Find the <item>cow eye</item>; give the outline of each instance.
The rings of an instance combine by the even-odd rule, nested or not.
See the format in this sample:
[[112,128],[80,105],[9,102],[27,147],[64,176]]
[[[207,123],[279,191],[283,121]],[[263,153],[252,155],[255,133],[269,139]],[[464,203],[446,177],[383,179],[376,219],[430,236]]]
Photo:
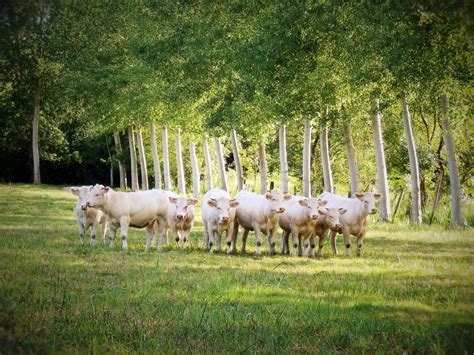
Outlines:
[[274,199],[273,197],[272,201],[276,201],[275,197]]
[[97,197],[100,195],[98,194],[94,195]]

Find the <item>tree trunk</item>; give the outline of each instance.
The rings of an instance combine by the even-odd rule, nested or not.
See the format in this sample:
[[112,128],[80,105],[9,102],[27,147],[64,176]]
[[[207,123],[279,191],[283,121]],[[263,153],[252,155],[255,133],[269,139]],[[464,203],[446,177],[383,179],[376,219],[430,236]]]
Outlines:
[[303,161],[303,195],[307,197],[311,197],[311,185],[310,172],[311,150],[311,130],[312,132],[311,120],[305,120],[304,133]]
[[139,154],[139,158],[141,173],[141,186],[142,190],[147,190],[149,189],[148,180],[148,176],[146,159],[143,139],[141,127],[139,126],[138,125],[137,132],[137,141]]
[[265,142],[264,144],[263,142],[259,144],[259,162],[260,184],[260,192],[261,194],[265,194],[268,190],[268,183],[267,166],[266,155],[265,146]]
[[324,186],[324,190],[328,192],[334,192],[331,167],[330,156],[328,141],[328,107],[323,113],[320,131],[320,139],[321,161],[322,165]]
[[39,125],[40,103],[40,84],[39,81],[35,89],[34,106],[33,116],[32,123],[32,142],[33,164],[33,184],[41,184],[40,168],[39,145]]
[[155,123],[151,122],[149,127],[150,131],[151,152],[153,161],[154,177],[155,182],[154,187],[158,189],[162,189],[160,163],[158,151],[156,141],[156,132]]
[[168,146],[168,131],[166,126],[162,128],[162,146],[163,152],[164,184],[164,189],[171,192],[172,188],[170,173],[169,157]]
[[454,140],[448,119],[448,106],[449,102],[446,94],[443,94],[441,98],[441,107],[443,118],[442,123],[443,131],[443,135],[446,147],[448,162],[449,173],[451,193],[452,217],[452,224],[457,227],[464,227],[464,219],[462,211],[461,198],[461,188],[455,150]]
[[402,188],[398,197],[398,199],[396,203],[392,217],[392,221],[390,222],[394,223],[395,219],[396,216],[405,191],[404,187],[403,190]]
[[418,224],[422,223],[421,206],[420,185],[419,170],[416,148],[411,122],[410,112],[403,93],[400,99],[400,105],[402,112],[405,134],[408,150],[410,164],[411,178],[411,196],[412,200],[411,211],[411,220],[413,224]]
[[198,200],[200,193],[200,177],[199,166],[197,158],[195,144],[192,142],[190,142],[190,157],[192,170],[193,192],[193,197]]
[[215,139],[216,152],[218,164],[219,173],[221,185],[221,189],[227,191],[228,191],[227,177],[226,176],[224,160],[221,143],[219,138]]
[[231,136],[232,148],[235,166],[236,168],[236,174],[238,192],[239,191],[243,189],[243,180],[242,167],[241,167],[239,151],[237,138],[236,133],[237,132],[233,129],[231,132]]
[[184,195],[186,195],[185,180],[184,173],[184,169],[182,157],[182,148],[180,136],[180,129],[178,129],[177,136],[175,141],[176,149],[176,160],[177,170],[178,184],[178,188],[179,194]]
[[136,151],[134,134],[132,125],[128,129],[129,148],[130,152],[131,177],[131,187],[132,191],[138,191],[138,179],[137,162]]
[[126,170],[124,165],[122,161],[122,148],[121,144],[120,135],[118,131],[117,131],[115,132],[114,133],[114,141],[116,150],[119,157],[118,160],[119,171],[120,187],[122,189],[126,189],[127,187],[127,181]]
[[379,192],[382,193],[382,197],[379,202],[379,221],[389,221],[391,212],[390,207],[390,201],[388,181],[386,164],[385,160],[383,139],[381,123],[381,117],[379,109],[379,99],[373,99],[371,106],[371,122],[373,137],[375,151],[377,179],[377,187]]
[[352,137],[352,131],[350,122],[346,122],[344,125],[344,133],[346,140],[346,152],[350,175],[350,179],[351,195],[360,190],[360,183],[359,176],[358,165],[355,153],[355,150]]
[[211,157],[209,151],[207,135],[206,133],[203,140],[203,147],[205,163],[206,179],[206,185],[207,191],[211,190],[213,188],[212,177],[212,164]]
[[429,225],[431,225],[435,214],[439,206],[440,198],[441,198],[442,184],[443,179],[444,175],[444,171],[443,169],[439,169],[435,188],[435,192],[432,209],[429,222]]
[[286,127],[282,124],[279,128],[279,141],[280,163],[280,190],[285,193],[288,193],[289,186],[288,167],[287,157],[286,144]]

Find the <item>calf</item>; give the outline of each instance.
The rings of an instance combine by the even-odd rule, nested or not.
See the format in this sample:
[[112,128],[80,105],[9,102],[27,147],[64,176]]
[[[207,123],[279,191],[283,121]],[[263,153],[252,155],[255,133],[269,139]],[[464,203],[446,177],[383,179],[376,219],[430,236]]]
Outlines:
[[[231,200],[228,192],[215,188],[210,190],[203,196],[202,211],[202,217],[204,228],[204,239],[205,249],[213,252],[212,248],[215,244],[215,250],[220,252],[222,234],[226,232],[226,239],[230,239],[235,216],[235,208],[239,206],[239,202],[235,200]],[[230,250],[230,246],[228,246],[228,253]]]
[[146,227],[147,235],[147,241],[145,250],[148,251],[154,238],[154,223],[158,222],[158,232],[160,236],[157,246],[157,250],[161,250],[166,223],[169,205],[168,197],[164,193],[159,190],[150,190],[138,192],[117,192],[108,187],[102,185],[96,184],[93,188],[89,197],[86,203],[87,206],[97,208],[103,210],[108,216],[111,224],[110,233],[110,246],[112,247],[114,242],[116,230],[119,226],[121,231],[122,247],[125,250],[129,249],[127,240],[129,227],[142,228]]
[[194,206],[198,203],[198,199],[190,199],[178,195],[169,191],[163,191],[164,194],[168,196],[169,202],[165,234],[166,236],[169,228],[174,232],[176,242],[183,244],[188,240],[188,236],[193,225],[195,214]]
[[302,196],[295,196],[284,204],[285,211],[281,215],[278,222],[283,231],[282,234],[282,254],[289,254],[289,248],[288,241],[290,232],[292,236],[293,251],[292,254],[296,255],[298,249],[298,255],[301,255],[301,242],[313,232],[319,216],[318,208],[326,204],[326,201],[319,201],[315,198],[306,198]]
[[241,191],[235,196],[235,200],[239,202],[236,212],[231,240],[227,240],[228,252],[235,252],[238,229],[239,225],[243,228],[241,253],[246,253],[246,242],[249,231],[254,231],[256,238],[256,254],[260,256],[261,252],[262,238],[261,233],[269,236],[269,255],[275,255],[275,245],[274,236],[278,226],[278,219],[280,214],[284,212],[283,202],[292,198],[291,194],[284,194],[277,190],[274,190],[263,195],[258,195],[254,193],[246,191]]
[[83,186],[81,187],[70,187],[69,189],[72,194],[78,197],[78,200],[75,207],[76,218],[79,229],[80,239],[80,244],[83,245],[85,234],[89,227],[91,228],[90,235],[90,245],[95,245],[95,235],[99,225],[102,225],[102,233],[101,242],[104,242],[107,230],[108,223],[107,216],[101,211],[91,207],[86,207],[86,202],[92,190],[93,186]]
[[[343,208],[329,208],[319,208],[318,211],[319,215],[318,219],[314,225],[314,230],[310,233],[309,240],[305,240],[305,253],[302,255],[309,256],[314,256],[315,243],[314,241],[316,235],[319,239],[319,248],[317,256],[319,257],[322,256],[322,250],[324,245],[324,241],[329,230],[337,232],[341,232],[340,216],[346,213],[348,211]],[[326,205],[327,201],[320,200],[320,202],[325,202]]]
[[330,234],[331,240],[331,245],[334,255],[337,255],[336,238],[337,233],[342,233],[344,238],[345,246],[345,255],[350,256],[351,239],[350,238],[351,234],[357,237],[357,255],[360,256],[364,238],[368,222],[368,214],[374,214],[378,211],[374,204],[382,197],[382,193],[356,192],[353,198],[348,198],[327,192],[325,192],[318,198],[328,200],[327,208],[342,208],[347,209],[346,213],[340,217],[341,230],[337,231],[331,230]]

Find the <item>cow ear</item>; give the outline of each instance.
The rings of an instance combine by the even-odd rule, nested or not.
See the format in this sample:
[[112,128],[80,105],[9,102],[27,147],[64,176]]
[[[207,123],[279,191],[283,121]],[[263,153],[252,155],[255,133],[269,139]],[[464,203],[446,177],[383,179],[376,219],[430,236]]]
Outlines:
[[208,200],[207,204],[210,206],[215,207],[217,207],[217,203],[216,199],[210,198],[212,199]]
[[302,207],[307,207],[307,204],[308,200],[306,199],[302,199],[298,201],[299,205],[304,206]]
[[323,209],[319,208],[318,211],[319,214],[324,216],[327,215],[327,209]]
[[318,205],[320,206],[324,206],[327,205],[328,201],[327,200],[323,200],[319,199],[318,201]]
[[269,192],[268,191],[265,195],[266,199],[268,200],[272,200],[273,198],[272,194]]
[[176,204],[177,202],[177,198],[173,197],[169,197],[169,202],[173,204]]
[[195,205],[199,202],[198,199],[188,199],[187,204],[190,205]]
[[347,211],[347,209],[341,208],[337,209],[339,210],[339,214],[342,215],[346,213]]
[[292,195],[290,194],[284,194],[283,197],[285,201],[287,201],[291,199],[292,197]]
[[374,193],[373,195],[376,202],[380,200],[382,198],[382,194],[380,193]]
[[239,206],[239,201],[238,201],[234,199],[233,199],[229,201],[229,205],[231,208],[235,208]]
[[90,191],[92,191],[94,187],[93,185],[90,185],[89,188]]
[[70,187],[70,189],[69,189],[72,194],[78,196],[79,196],[79,191],[81,190],[77,187]]
[[364,195],[364,193],[362,192],[355,192],[354,195],[359,199],[363,199]]

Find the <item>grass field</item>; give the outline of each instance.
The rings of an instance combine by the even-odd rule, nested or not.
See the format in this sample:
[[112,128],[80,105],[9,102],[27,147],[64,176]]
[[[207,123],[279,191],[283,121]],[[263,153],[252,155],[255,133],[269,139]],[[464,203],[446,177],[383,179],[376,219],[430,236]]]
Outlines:
[[280,256],[254,257],[254,237],[250,235],[250,256],[208,255],[202,248],[202,225],[198,216],[191,245],[182,249],[170,244],[162,253],[144,252],[145,230],[131,230],[128,252],[121,252],[117,242],[115,250],[100,244],[93,248],[78,245],[78,236],[73,210],[75,198],[60,187],[21,185],[0,185],[0,353],[34,352],[164,352],[168,353],[241,352],[338,352],[399,353],[403,352],[454,353],[474,352],[474,229],[458,231],[435,227],[411,227],[407,225],[372,225],[367,236],[363,257],[332,257],[326,244],[322,260]]

